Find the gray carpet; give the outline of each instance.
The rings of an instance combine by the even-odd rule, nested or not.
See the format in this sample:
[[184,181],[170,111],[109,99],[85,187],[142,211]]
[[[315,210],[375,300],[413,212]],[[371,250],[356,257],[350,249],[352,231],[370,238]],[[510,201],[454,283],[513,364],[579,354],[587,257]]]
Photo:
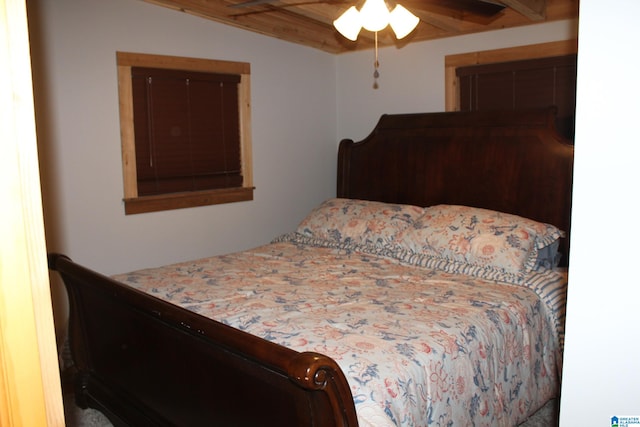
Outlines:
[[[113,426],[104,415],[98,411],[93,409],[89,409],[83,410],[75,406],[72,395],[65,396],[65,414],[67,423],[67,427],[108,427]],[[520,424],[520,427],[558,427],[557,415],[558,413],[557,400],[555,399],[550,401],[523,424]]]
[[108,427],[112,426],[108,419],[99,411],[92,409],[88,409],[84,410],[76,406],[72,395],[65,395],[64,400],[65,418],[67,427]]

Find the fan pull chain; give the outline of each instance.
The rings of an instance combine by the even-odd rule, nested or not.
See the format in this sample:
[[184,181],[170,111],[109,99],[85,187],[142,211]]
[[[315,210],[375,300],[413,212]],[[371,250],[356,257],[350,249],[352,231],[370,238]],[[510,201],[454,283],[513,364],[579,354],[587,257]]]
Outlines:
[[379,74],[378,67],[379,69],[378,50],[378,32],[374,32],[374,41],[375,45],[374,52],[375,57],[374,62],[374,71],[373,75],[374,79],[373,88],[377,90],[379,86],[377,80],[379,78]]

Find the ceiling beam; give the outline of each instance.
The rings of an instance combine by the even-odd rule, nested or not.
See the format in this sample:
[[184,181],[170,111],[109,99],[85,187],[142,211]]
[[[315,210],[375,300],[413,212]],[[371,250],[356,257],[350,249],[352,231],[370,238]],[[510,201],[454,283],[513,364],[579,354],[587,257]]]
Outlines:
[[503,4],[513,9],[522,14],[533,21],[542,21],[546,19],[546,0],[500,0]]
[[240,28],[249,30],[288,41],[317,48],[332,53],[339,53],[347,50],[343,42],[332,26],[285,10],[280,10],[276,13],[264,12],[265,13],[239,15],[236,8],[229,7],[232,3],[224,1],[211,1],[205,2],[197,0],[143,0],[149,3],[163,6]]
[[[331,53],[340,53],[372,48],[374,34],[363,30],[356,41],[352,42],[341,36],[332,25],[333,20],[350,5],[359,0],[269,0],[257,6],[233,7],[244,0],[141,0],[154,4],[291,42],[319,49]],[[442,4],[449,4],[458,0],[402,0],[421,20],[420,24],[409,36],[398,41],[387,28],[379,33],[380,46],[394,45],[399,48],[409,43],[534,24],[541,22],[577,18],[579,0],[488,0],[508,6],[493,16],[483,17],[456,7],[443,8]]]

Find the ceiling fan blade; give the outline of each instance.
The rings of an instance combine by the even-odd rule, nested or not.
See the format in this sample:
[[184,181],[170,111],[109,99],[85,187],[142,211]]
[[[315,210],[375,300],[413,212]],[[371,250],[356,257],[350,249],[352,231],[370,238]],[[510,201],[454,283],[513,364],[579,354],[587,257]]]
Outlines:
[[275,0],[251,0],[239,3],[230,5],[228,5],[228,7],[233,8],[239,8],[255,6],[274,2]]

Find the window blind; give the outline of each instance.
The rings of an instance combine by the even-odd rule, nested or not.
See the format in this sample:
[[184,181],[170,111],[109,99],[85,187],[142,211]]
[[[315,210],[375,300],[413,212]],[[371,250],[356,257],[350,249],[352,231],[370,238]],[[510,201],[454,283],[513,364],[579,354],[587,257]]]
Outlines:
[[573,140],[574,130],[576,88],[577,54],[563,56],[462,67],[455,70],[459,80],[461,110],[468,111],[529,108],[555,106],[558,110],[556,129],[564,136]]
[[132,67],[132,84],[138,196],[224,188],[240,187],[242,182],[238,93],[239,75],[208,73],[137,67]]

